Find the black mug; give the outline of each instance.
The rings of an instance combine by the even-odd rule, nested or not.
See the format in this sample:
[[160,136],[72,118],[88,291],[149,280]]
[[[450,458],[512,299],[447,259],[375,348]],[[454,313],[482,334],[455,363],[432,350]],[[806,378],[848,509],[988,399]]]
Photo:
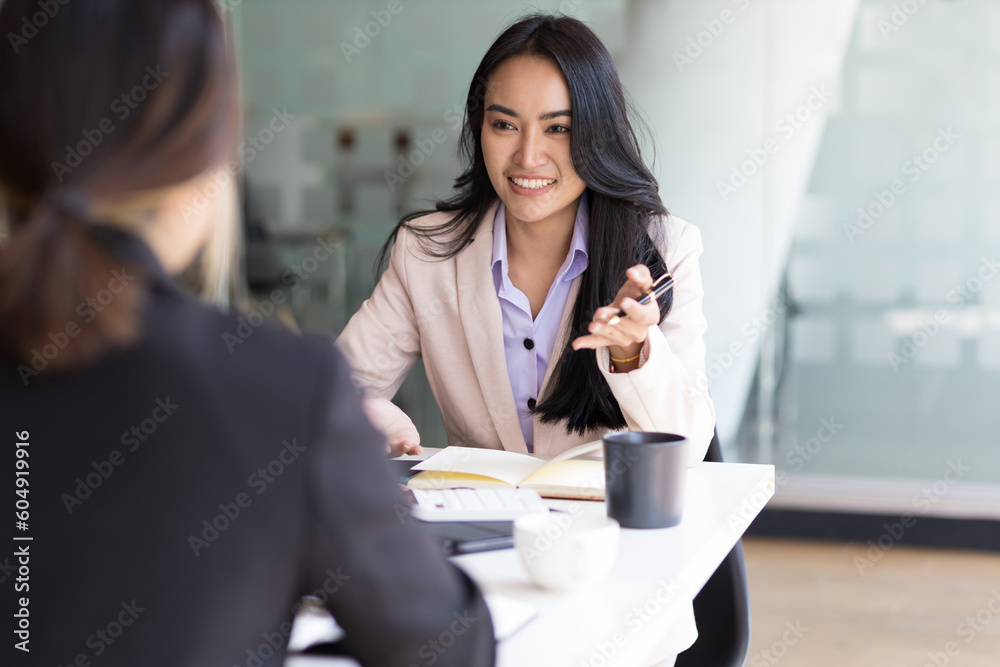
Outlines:
[[604,462],[605,466],[607,515],[626,528],[663,528],[675,526],[681,522],[687,464],[687,439],[681,435],[653,432],[625,432],[608,434],[603,437]]

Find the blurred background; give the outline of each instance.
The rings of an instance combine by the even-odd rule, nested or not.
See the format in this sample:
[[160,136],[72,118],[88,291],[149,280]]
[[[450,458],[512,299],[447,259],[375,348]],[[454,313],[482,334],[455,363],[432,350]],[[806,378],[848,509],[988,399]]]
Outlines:
[[[464,98],[478,60],[501,27],[532,8],[563,11],[588,21],[615,54],[622,77],[652,131],[662,197],[671,212],[701,227],[704,241],[709,386],[717,406],[720,437],[729,459],[777,464],[798,507],[893,510],[957,463],[962,478],[927,511],[936,515],[1000,518],[1000,409],[1000,339],[1000,196],[995,187],[1000,167],[1000,5],[986,1],[725,0],[721,1],[564,0],[559,2],[400,0],[396,15],[384,3],[326,0],[241,0],[228,11],[240,46],[248,121],[246,165],[248,212],[281,250],[279,269],[285,272],[325,234],[341,251],[329,261],[300,267],[293,295],[294,314],[304,329],[334,336],[374,286],[373,257],[400,215],[448,195],[458,170],[455,151]],[[444,441],[432,398],[415,376],[399,397],[431,443]],[[250,278],[261,285],[276,266],[255,259],[251,242]]]
[[[526,3],[518,0],[222,0],[240,52],[250,145],[244,153],[249,238],[247,267],[252,287],[261,295],[277,286],[291,294],[291,317],[306,331],[335,336],[374,286],[373,259],[399,216],[448,195],[458,170],[455,150],[466,91],[480,58],[503,26],[532,9],[566,12],[587,22],[606,42],[651,132],[648,148],[667,208],[703,231],[708,353],[706,378],[717,408],[719,434],[728,461],[774,463],[778,472],[776,497],[751,529],[747,550],[756,622],[752,665],[775,663],[766,651],[788,622],[809,618],[815,595],[841,595],[846,619],[825,641],[818,629],[796,646],[784,644],[785,664],[923,664],[955,634],[963,613],[974,615],[1000,586],[998,558],[904,550],[909,545],[1000,551],[1000,135],[1000,3],[990,0],[574,0]],[[443,430],[423,373],[417,368],[396,397],[432,446],[445,444]],[[949,664],[1000,664],[1000,628],[986,624]],[[771,598],[795,570],[801,599]],[[912,586],[938,573],[939,591],[918,597]],[[312,259],[319,241],[336,250],[327,261]],[[963,573],[972,578],[959,587],[969,598],[955,598],[953,580]],[[812,552],[819,537],[846,544]],[[881,576],[889,592],[880,598],[873,587]],[[890,634],[896,642],[888,653],[877,649]],[[300,281],[281,280],[293,269]]]

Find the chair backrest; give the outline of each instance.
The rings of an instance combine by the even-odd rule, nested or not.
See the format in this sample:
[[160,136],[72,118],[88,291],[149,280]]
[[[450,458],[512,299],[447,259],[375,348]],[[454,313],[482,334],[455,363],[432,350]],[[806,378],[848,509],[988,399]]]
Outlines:
[[[679,654],[675,663],[676,667],[742,667],[745,663],[749,652],[750,636],[750,614],[746,576],[741,541],[737,543],[695,598],[693,606],[699,637],[689,649]],[[712,462],[723,462],[717,431],[709,446],[705,460]]]

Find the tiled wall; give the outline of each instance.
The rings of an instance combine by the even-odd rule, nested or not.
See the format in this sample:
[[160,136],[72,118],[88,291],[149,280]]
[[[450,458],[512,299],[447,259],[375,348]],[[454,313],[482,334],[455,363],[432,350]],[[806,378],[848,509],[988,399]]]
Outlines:
[[[251,185],[274,227],[299,229],[333,224],[358,228],[363,232],[374,223],[382,233],[401,208],[409,209],[423,201],[447,195],[458,168],[454,159],[461,106],[477,63],[502,26],[533,8],[567,11],[591,22],[613,48],[620,39],[623,0],[566,0],[543,2],[464,0],[403,0],[364,2],[337,0],[244,0],[232,11],[241,50],[245,98],[251,130],[269,121],[277,108],[298,116],[289,130],[281,135],[246,168]],[[394,133],[401,128],[408,130],[412,141],[434,146],[412,161],[421,163],[407,180],[408,200],[398,203],[384,172],[405,173],[394,145]],[[338,164],[358,181],[355,205],[350,211],[341,211]],[[349,157],[337,149],[338,131],[350,128],[357,139]],[[427,142],[436,132],[441,141]]]

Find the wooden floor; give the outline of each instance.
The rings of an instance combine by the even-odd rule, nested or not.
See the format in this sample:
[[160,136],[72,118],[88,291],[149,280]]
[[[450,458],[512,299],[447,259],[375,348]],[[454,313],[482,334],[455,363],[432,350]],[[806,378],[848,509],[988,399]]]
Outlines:
[[748,538],[744,542],[752,616],[752,640],[747,667],[895,667],[1000,667],[1000,555],[895,546],[885,539],[886,549],[870,549],[869,545]]

